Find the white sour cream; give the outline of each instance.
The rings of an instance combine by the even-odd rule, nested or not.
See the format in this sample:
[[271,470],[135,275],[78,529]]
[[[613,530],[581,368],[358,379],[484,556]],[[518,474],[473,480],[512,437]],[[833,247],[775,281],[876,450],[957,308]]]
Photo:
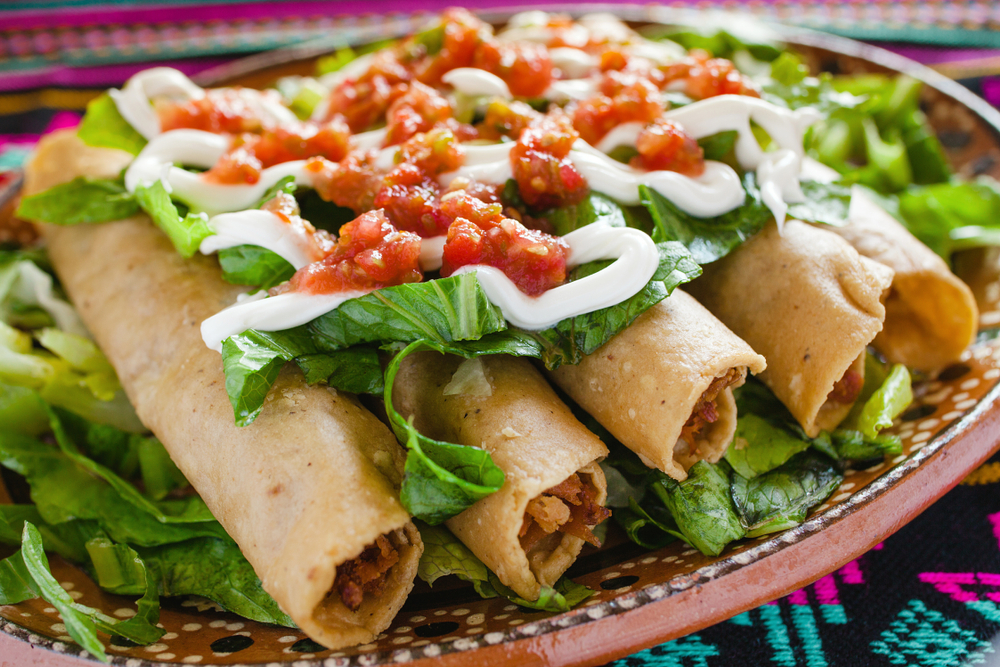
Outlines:
[[[618,162],[578,139],[569,155],[569,159],[584,178],[597,190],[627,205],[639,205],[639,185],[643,184],[654,189],[686,212],[698,217],[713,217],[733,209],[744,203],[745,195],[739,177],[731,167],[720,162],[706,161],[704,174],[694,179],[675,172],[638,170]],[[513,142],[486,146],[466,146],[466,161],[464,167],[439,177],[445,186],[458,177],[468,178],[491,184],[503,184],[513,176],[509,155]]]
[[598,58],[578,48],[562,47],[549,49],[549,56],[554,66],[558,68],[566,79],[580,79],[591,73],[598,65]]
[[125,172],[125,187],[132,193],[138,185],[147,186],[161,179],[168,191],[195,210],[214,215],[218,213],[248,209],[256,203],[268,189],[287,176],[294,176],[296,184],[312,186],[312,176],[304,169],[305,161],[295,161],[279,164],[263,170],[257,184],[220,184],[207,181],[197,174],[172,165],[176,163],[203,168],[213,167],[229,148],[231,141],[229,137],[196,130],[180,129],[157,135],[143,149]]
[[242,211],[217,215],[208,221],[208,226],[216,233],[202,241],[199,249],[202,254],[208,255],[223,249],[244,245],[255,245],[274,252],[290,263],[297,270],[318,259],[314,254],[311,239],[307,238],[306,234],[270,211],[251,209]]
[[334,294],[321,295],[292,292],[260,299],[246,298],[203,321],[200,330],[206,346],[218,352],[222,352],[222,344],[225,339],[248,330],[275,331],[291,328],[304,324],[338,307],[345,301],[362,296],[369,291],[353,291]]
[[[112,89],[109,93],[123,118],[147,140],[160,134],[162,130],[159,118],[151,104],[152,98],[163,97],[184,101],[202,99],[206,95],[205,91],[176,69],[161,67],[143,71],[130,78],[121,91]],[[262,91],[246,88],[232,89],[265,125],[277,125],[295,122],[296,118],[293,112],[282,104],[278,96],[272,91]]]
[[443,82],[453,87],[456,91],[469,96],[481,96],[500,97],[508,100],[513,97],[506,83],[500,77],[479,68],[456,68],[445,73],[442,77]]

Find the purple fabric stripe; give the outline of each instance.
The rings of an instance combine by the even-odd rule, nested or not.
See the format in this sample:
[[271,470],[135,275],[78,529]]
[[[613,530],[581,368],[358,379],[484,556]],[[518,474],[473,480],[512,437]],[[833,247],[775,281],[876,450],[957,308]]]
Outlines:
[[[176,23],[222,21],[232,22],[236,19],[261,20],[290,16],[341,15],[348,16],[429,10],[436,11],[457,3],[446,0],[388,0],[376,3],[352,1],[330,2],[317,1],[268,3],[262,2],[233,5],[181,5],[152,7],[94,6],[83,8],[65,8],[40,12],[36,10],[7,11],[0,15],[0,30],[25,30],[51,28],[58,26],[76,26],[141,23]],[[479,8],[502,6],[497,0],[466,0],[462,5]]]
[[[982,89],[983,97],[992,105],[1000,108],[1000,77],[996,78],[987,78],[982,81]],[[998,529],[998,541],[1000,541],[1000,529]]]
[[93,67],[73,67],[61,65],[27,72],[7,72],[0,79],[0,92],[6,92],[50,86],[75,87],[106,87],[121,84],[138,71],[158,66],[168,66],[179,70],[190,76],[232,60],[224,57],[191,61],[179,61],[145,62]]

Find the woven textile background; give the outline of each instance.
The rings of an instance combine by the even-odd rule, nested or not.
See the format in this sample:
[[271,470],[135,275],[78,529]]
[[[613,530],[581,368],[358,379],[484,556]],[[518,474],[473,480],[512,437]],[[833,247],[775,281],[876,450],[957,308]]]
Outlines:
[[[912,523],[862,557],[804,589],[698,633],[611,663],[616,667],[801,666],[810,667],[888,665],[951,666],[1000,663],[1000,455],[982,467]],[[383,31],[389,23],[404,29],[418,26],[429,13],[453,3],[432,0],[342,1],[202,2],[179,0],[135,3],[118,0],[61,2],[40,2],[0,4],[0,172],[18,167],[42,133],[75,124],[87,101],[107,86],[118,85],[139,69],[167,62],[192,76],[239,56],[318,39],[332,47]],[[1000,1],[988,0],[957,2],[888,1],[814,2],[782,0],[663,3],[688,7],[735,9],[763,18],[813,27],[860,39],[884,41],[884,45],[959,80],[1000,107]],[[497,7],[496,1],[472,0],[465,5],[482,10]]]

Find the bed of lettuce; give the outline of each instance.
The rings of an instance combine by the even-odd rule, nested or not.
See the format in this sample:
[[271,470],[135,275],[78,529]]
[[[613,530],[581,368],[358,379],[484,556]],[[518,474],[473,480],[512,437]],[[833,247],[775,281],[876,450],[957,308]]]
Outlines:
[[[0,431],[1,464],[27,477],[38,506],[1,508],[0,539],[23,547],[0,567],[0,589],[6,595],[43,596],[60,610],[72,637],[97,655],[94,628],[140,642],[154,636],[156,594],[199,594],[258,621],[289,622],[262,590],[234,544],[194,500],[165,500],[183,483],[154,439],[80,421],[79,414],[129,430],[112,373],[96,348],[62,344],[43,309],[19,304],[18,297],[7,300],[0,360],[0,382],[11,369],[9,352],[44,360],[17,367],[19,388],[0,384],[0,414],[16,414],[24,426]],[[771,220],[752,173],[746,173],[744,204],[728,214],[709,219],[691,217],[654,191],[642,187],[642,206],[626,207],[595,191],[578,205],[554,211],[532,211],[561,235],[597,221],[640,228],[651,234],[661,253],[660,269],[644,290],[624,304],[565,321],[541,333],[510,328],[470,274],[380,290],[291,331],[249,331],[224,341],[223,364],[237,424],[251,425],[283,364],[296,362],[310,383],[323,382],[348,392],[381,395],[393,429],[408,451],[402,498],[419,522],[426,547],[419,574],[429,584],[450,573],[468,580],[484,598],[502,594],[525,606],[554,611],[569,609],[591,593],[565,578],[534,602],[520,600],[442,526],[436,525],[502,486],[503,474],[485,451],[425,438],[395,411],[390,398],[396,373],[407,354],[423,349],[471,357],[500,353],[536,358],[548,368],[579,362],[678,286],[700,275],[700,266],[722,258]],[[737,391],[739,412],[736,440],[720,463],[696,463],[683,483],[650,469],[584,412],[578,416],[609,445],[612,453],[604,463],[614,521],[639,545],[655,549],[679,538],[708,555],[718,555],[729,542],[795,527],[839,486],[848,465],[900,453],[899,438],[882,433],[912,400],[909,374],[902,366],[888,367],[869,354],[864,389],[854,411],[836,431],[809,438],[765,386],[752,379]],[[764,99],[791,108],[814,106],[824,118],[805,135],[807,153],[842,174],[835,184],[803,183],[806,202],[790,206],[789,216],[831,226],[845,223],[852,185],[861,185],[927,245],[947,259],[957,250],[1000,244],[1000,186],[986,176],[968,182],[955,176],[919,105],[920,84],[910,78],[879,75],[810,77],[799,57],[751,34],[688,30],[661,31],[654,37],[708,50],[760,74]],[[59,224],[100,223],[146,211],[186,258],[211,234],[205,215],[172,198],[160,182],[128,194],[121,176],[115,179],[78,179],[22,201],[21,216]],[[83,565],[106,590],[143,595],[135,622],[126,627],[68,600],[47,581],[43,546]],[[81,472],[132,519],[71,507],[59,513],[43,497],[48,473],[31,472],[55,456],[66,470]],[[286,261],[261,247],[241,246],[218,253],[225,279],[264,290],[287,280],[294,271]],[[78,133],[89,144],[138,153],[147,142],[123,120],[107,95],[91,104]],[[260,206],[280,190],[297,196],[306,219],[332,231],[353,217],[285,179],[263,197]],[[254,590],[252,610],[238,609],[212,568],[193,566],[193,553],[200,565],[222,555],[239,574],[223,578]],[[707,158],[731,162],[735,133],[724,132],[700,141]],[[318,100],[314,86],[298,84],[293,93],[300,117]],[[331,72],[356,56],[345,50],[322,64]],[[523,206],[512,182],[505,191],[505,205]],[[601,269],[602,262],[576,268],[574,278]],[[96,398],[114,398],[106,415],[100,417]],[[691,103],[683,94],[669,93],[673,106]],[[156,530],[134,533],[133,519]]]

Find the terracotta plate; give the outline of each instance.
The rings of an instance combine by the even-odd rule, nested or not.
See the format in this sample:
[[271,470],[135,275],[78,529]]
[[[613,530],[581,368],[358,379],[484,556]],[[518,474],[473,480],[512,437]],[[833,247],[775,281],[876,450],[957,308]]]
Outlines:
[[[559,615],[524,610],[504,600],[481,600],[469,586],[442,581],[432,590],[419,583],[393,625],[372,644],[341,652],[328,651],[296,631],[245,621],[202,599],[164,599],[161,623],[167,632],[159,643],[145,647],[110,645],[114,663],[137,667],[173,663],[215,665],[282,663],[337,667],[408,663],[444,665],[595,665],[703,628],[804,586],[853,559],[903,526],[1000,447],[1000,342],[984,340],[965,353],[962,361],[916,387],[916,401],[892,429],[903,439],[904,454],[867,469],[847,471],[843,485],[803,525],[783,533],[744,541],[713,559],[679,543],[650,553],[611,531],[603,549],[585,551],[567,574],[598,592],[581,608]],[[900,71],[925,81],[925,107],[955,166],[967,177],[984,172],[1000,178],[1000,113],[958,85],[917,64],[869,46],[816,33],[783,29],[779,33],[817,68],[841,72]],[[0,653],[19,665],[76,665],[82,650],[70,640],[55,610],[41,599],[0,609]],[[338,44],[332,42],[256,56],[202,76],[204,84],[235,81],[262,86],[279,74],[311,72],[310,59]],[[53,573],[72,596],[113,616],[126,617],[135,612],[132,600],[104,593],[81,571],[58,558],[52,558]],[[959,266],[980,299],[984,327],[1000,324],[1000,311],[986,297],[999,291],[997,253],[963,256]],[[414,29],[414,19],[362,19],[350,19],[338,39],[358,42]],[[614,11],[633,21],[690,22],[690,12],[618,6]],[[487,19],[501,21],[510,13],[486,12]]]

